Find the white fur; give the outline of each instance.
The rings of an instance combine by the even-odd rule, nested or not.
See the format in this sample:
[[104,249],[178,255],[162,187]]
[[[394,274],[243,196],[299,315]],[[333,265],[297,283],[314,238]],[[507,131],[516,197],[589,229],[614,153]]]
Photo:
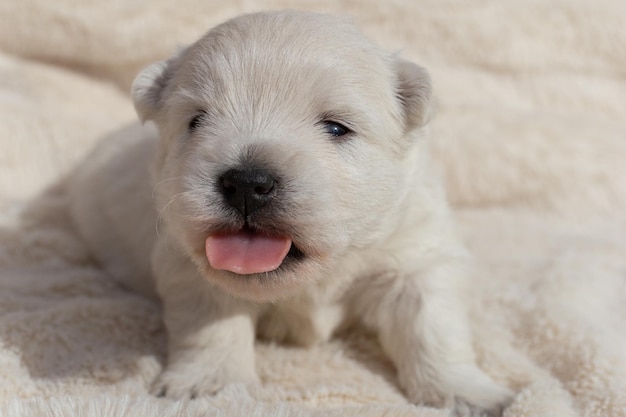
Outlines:
[[[424,70],[370,45],[346,19],[290,11],[243,16],[225,23],[166,62],[153,65],[138,76],[133,87],[134,104],[142,120],[153,120],[160,136],[150,130],[109,140],[77,171],[72,184],[72,209],[76,224],[96,256],[116,278],[131,288],[161,296],[168,339],[168,366],[154,386],[154,392],[177,398],[210,394],[232,382],[256,382],[253,344],[256,330],[262,336],[309,345],[327,340],[338,326],[360,322],[377,332],[382,346],[398,369],[399,380],[411,401],[436,405],[454,401],[473,410],[496,410],[507,402],[511,394],[476,367],[465,309],[469,259],[452,226],[446,200],[435,169],[431,166],[426,131],[430,85]],[[277,169],[288,185],[276,224],[307,256],[293,268],[243,278],[210,268],[203,250],[208,232],[241,221],[228,212],[214,184],[220,173],[241,163],[261,163]],[[318,125],[325,117],[349,126],[356,133],[347,139],[329,137]],[[190,133],[187,124],[200,110],[206,113],[200,127]],[[147,174],[152,160],[152,184]]]

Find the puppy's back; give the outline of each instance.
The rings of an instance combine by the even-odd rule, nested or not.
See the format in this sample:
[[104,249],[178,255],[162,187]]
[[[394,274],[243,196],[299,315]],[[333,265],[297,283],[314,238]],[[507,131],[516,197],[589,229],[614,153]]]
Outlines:
[[70,209],[76,228],[93,256],[114,279],[126,287],[150,295],[154,295],[154,286],[152,282],[150,270],[150,256],[156,237],[156,214],[153,207],[150,168],[157,145],[157,134],[155,129],[134,124],[118,131],[103,139],[70,177],[69,184]]

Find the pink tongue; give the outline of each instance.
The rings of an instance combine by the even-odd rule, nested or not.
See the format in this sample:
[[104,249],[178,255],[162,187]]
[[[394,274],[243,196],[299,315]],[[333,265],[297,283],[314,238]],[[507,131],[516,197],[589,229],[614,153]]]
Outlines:
[[290,239],[285,237],[268,237],[246,231],[241,231],[231,234],[209,236],[205,243],[206,256],[210,264],[214,269],[230,271],[239,274],[252,274],[272,271],[279,267],[288,253],[292,243]]

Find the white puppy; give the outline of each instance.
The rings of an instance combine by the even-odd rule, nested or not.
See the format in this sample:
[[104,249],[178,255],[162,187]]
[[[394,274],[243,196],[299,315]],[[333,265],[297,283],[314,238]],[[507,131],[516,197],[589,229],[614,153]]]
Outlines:
[[141,121],[153,121],[159,130],[137,127],[105,142],[74,175],[71,189],[72,211],[77,227],[96,257],[112,275],[129,287],[148,293],[156,291],[162,300],[168,339],[167,367],[154,385],[154,392],[171,397],[191,397],[213,393],[231,382],[257,382],[254,353],[255,334],[308,345],[327,340],[339,325],[358,321],[377,332],[382,346],[397,367],[399,380],[411,402],[432,404],[463,403],[476,410],[496,410],[510,398],[510,391],[496,384],[476,366],[465,309],[468,255],[455,234],[439,180],[430,164],[424,126],[429,115],[430,79],[423,69],[383,51],[366,41],[348,21],[331,16],[294,12],[274,12],[242,16],[220,25],[169,60],[152,65],[138,76],[131,91]]

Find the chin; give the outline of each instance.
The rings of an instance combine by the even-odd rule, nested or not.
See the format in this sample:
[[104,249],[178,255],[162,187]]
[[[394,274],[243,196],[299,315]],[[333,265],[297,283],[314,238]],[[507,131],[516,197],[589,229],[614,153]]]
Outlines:
[[270,303],[294,296],[316,281],[316,262],[300,253],[294,253],[294,255],[288,255],[283,262],[277,269],[268,272],[249,274],[239,274],[229,271],[213,269],[206,261],[202,269],[202,274],[208,281],[233,297],[259,303]]

